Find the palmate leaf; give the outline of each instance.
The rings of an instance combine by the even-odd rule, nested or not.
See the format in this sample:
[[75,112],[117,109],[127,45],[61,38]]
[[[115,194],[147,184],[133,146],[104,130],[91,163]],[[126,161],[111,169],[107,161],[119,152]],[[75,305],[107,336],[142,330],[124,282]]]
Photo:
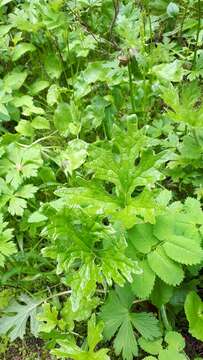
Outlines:
[[39,167],[41,166],[43,162],[41,156],[40,148],[38,145],[30,147],[26,149],[22,148],[14,143],[13,143],[8,146],[4,155],[0,160],[0,175],[5,175],[6,182],[11,185],[15,190],[21,185],[24,180],[28,178],[37,176],[37,172]]
[[107,354],[109,350],[105,348],[100,349],[102,350],[95,351],[96,346],[102,339],[102,335],[103,325],[100,321],[97,325],[95,315],[92,315],[91,319],[88,322],[88,331],[87,338],[88,350],[84,350],[82,349],[72,342],[65,340],[59,341],[60,348],[52,350],[52,353],[57,356],[57,358],[61,359],[65,359],[70,358],[74,360],[111,360]]
[[127,285],[123,288],[118,288],[114,291],[111,291],[108,298],[106,303],[102,306],[100,316],[105,324],[104,331],[104,335],[106,339],[110,339],[115,335],[114,346],[116,355],[122,354],[123,359],[128,360],[132,360],[134,356],[138,355],[137,343],[133,329],[135,329],[147,339],[153,339],[160,336],[160,330],[158,326],[158,321],[152,314],[143,312],[139,313],[133,313],[130,311],[133,301],[133,294],[131,288]]
[[203,118],[203,107],[195,107],[195,103],[198,101],[201,94],[200,89],[197,82],[194,81],[182,87],[180,95],[177,89],[172,84],[168,87],[163,89],[163,94],[162,96],[166,104],[170,106],[173,111],[168,111],[168,114],[171,119],[177,122],[182,122],[192,126],[201,127]]
[[12,341],[19,337],[19,338],[23,339],[26,332],[27,321],[30,320],[30,330],[33,335],[37,336],[37,331],[38,323],[36,319],[37,313],[37,308],[43,301],[39,299],[32,299],[26,295],[22,295],[18,298],[21,303],[14,301],[5,309],[2,317],[0,320],[0,334],[7,334]]

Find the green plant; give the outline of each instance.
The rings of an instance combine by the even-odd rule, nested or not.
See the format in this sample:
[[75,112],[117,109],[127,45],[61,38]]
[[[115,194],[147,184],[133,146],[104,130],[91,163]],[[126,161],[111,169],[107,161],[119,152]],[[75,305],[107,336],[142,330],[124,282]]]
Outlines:
[[[202,9],[198,0],[183,1],[83,0],[74,1],[62,0],[1,0],[0,5],[0,218],[0,333],[4,339],[2,348],[6,357],[12,342],[29,335],[43,339],[44,350],[39,354],[60,358],[106,360],[111,358],[130,360],[134,358],[159,359],[187,359],[182,333],[202,341],[202,306],[201,299],[203,251],[202,243],[203,225],[202,199],[203,109],[201,98],[203,69],[202,62]],[[190,341],[185,348],[190,358],[191,347]],[[23,347],[22,356],[30,356]],[[199,353],[193,351],[191,357],[199,357]]]

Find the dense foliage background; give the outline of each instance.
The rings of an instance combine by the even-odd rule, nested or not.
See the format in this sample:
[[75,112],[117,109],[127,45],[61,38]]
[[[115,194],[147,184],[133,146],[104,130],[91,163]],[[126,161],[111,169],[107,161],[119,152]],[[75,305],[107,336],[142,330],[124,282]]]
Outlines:
[[203,213],[201,207],[203,192],[203,114],[202,93],[203,61],[203,8],[201,0],[142,0],[0,0],[0,271],[0,326],[2,359],[14,359],[11,349],[14,343],[20,347],[19,339],[36,337],[44,350],[38,355],[27,355],[22,350],[20,359],[57,359],[94,360],[124,359],[169,360],[200,359],[203,351],[202,259]]

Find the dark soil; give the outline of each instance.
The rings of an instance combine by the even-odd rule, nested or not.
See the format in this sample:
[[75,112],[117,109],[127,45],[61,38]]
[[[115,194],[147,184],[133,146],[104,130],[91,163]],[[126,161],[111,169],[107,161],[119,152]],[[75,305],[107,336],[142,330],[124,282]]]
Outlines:
[[27,338],[24,340],[17,340],[10,345],[7,349],[4,354],[0,354],[0,360],[51,360],[55,359],[43,348],[43,342],[42,340],[31,337],[32,338]]

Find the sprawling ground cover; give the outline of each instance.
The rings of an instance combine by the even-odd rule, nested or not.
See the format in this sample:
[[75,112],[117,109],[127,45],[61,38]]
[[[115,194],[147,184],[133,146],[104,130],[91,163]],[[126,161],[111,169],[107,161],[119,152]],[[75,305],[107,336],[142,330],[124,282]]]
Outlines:
[[[0,0],[0,273],[0,326],[2,359],[71,359],[75,360],[144,359],[174,360],[201,359],[203,335],[202,269],[203,251],[202,245],[203,217],[201,202],[203,195],[203,105],[201,100],[203,69],[203,8],[201,0],[153,0],[134,1],[128,0]],[[37,349],[32,355],[28,343],[32,342]]]

